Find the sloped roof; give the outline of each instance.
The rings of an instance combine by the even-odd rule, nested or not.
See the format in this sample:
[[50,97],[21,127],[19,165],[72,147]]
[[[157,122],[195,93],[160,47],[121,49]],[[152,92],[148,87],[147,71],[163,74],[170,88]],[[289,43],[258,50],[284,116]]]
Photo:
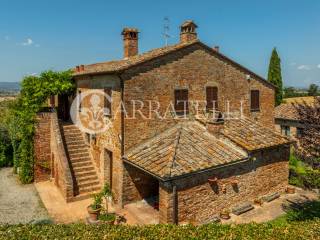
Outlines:
[[78,72],[74,69],[73,76],[90,75],[111,73],[120,72],[145,62],[165,55],[192,45],[197,44],[201,45],[201,46],[210,51],[217,56],[235,67],[246,73],[255,77],[259,80],[271,87],[276,89],[276,86],[272,84],[260,76],[241,65],[219,52],[208,46],[197,39],[188,42],[180,43],[173,45],[160,48],[153,49],[153,50],[124,59],[114,61],[110,61],[92,64],[88,65],[84,65],[84,70]]
[[275,108],[275,118],[280,119],[284,119],[298,121],[300,120],[299,112],[298,112],[296,104],[290,103],[286,103],[280,105]]
[[166,54],[193,44],[196,42],[200,42],[198,40],[194,40],[186,43],[180,43],[175,45],[158,48],[152,50],[126,59],[123,59],[115,61],[111,61],[99,63],[94,64],[86,65],[84,71],[78,72],[74,72],[74,76],[84,75],[98,73],[110,73],[119,71],[127,69],[140,63],[162,56]]
[[299,113],[297,108],[301,105],[314,106],[316,98],[314,97],[309,96],[307,97],[302,97],[290,98],[284,99],[285,103],[281,104],[275,108],[275,118],[278,119],[283,119],[297,121],[301,120]]
[[253,121],[247,118],[239,118],[241,119],[226,120],[224,125],[223,134],[228,138],[240,146],[249,151],[252,151],[271,147],[279,145],[289,144],[293,141],[286,137],[281,135],[276,132]]
[[132,149],[127,152],[126,161],[142,169],[163,179],[166,179],[218,166],[245,159],[248,157],[247,153],[242,149],[226,139],[219,139],[208,132],[206,128],[199,123],[194,121],[189,121],[187,122],[180,123]]

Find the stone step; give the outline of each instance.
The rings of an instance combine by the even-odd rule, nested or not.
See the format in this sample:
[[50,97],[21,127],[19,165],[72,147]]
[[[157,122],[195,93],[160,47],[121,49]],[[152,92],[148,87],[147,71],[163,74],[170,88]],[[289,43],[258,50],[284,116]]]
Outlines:
[[77,162],[73,162],[71,163],[73,168],[78,167],[93,166],[92,162],[90,161],[92,160],[87,160],[89,161]]
[[67,144],[75,141],[84,142],[83,136],[80,134],[76,135],[65,135],[65,140]]
[[83,176],[78,176],[76,180],[79,182],[92,181],[97,181],[98,179],[97,175],[95,173],[94,175],[86,176],[87,175]]
[[[90,180],[91,181],[82,181],[77,182],[77,184],[80,190],[80,188],[91,187],[89,186],[94,187],[95,187],[99,186],[99,182],[98,180],[94,181]],[[78,181],[78,179],[76,180]]]
[[78,172],[74,172],[75,178],[77,179],[83,177],[96,176],[96,174],[95,170],[90,170],[92,171]]
[[89,150],[85,148],[79,149],[69,149],[68,147],[68,150],[69,154],[80,153],[90,153],[87,151]]
[[67,144],[69,150],[70,149],[74,149],[83,148],[87,148],[88,146],[80,141],[75,141],[71,142]]
[[74,173],[81,173],[86,172],[93,171],[95,170],[93,166],[91,165],[88,166],[74,167],[73,168]]
[[86,157],[78,157],[70,158],[70,162],[73,163],[78,163],[82,162],[91,161],[90,157],[84,156]]
[[94,191],[92,192],[79,194],[72,198],[71,201],[72,202],[79,201],[91,198],[95,195],[93,194],[96,194],[100,192],[98,191]]
[[87,193],[95,191],[99,191],[100,189],[100,185],[98,185],[94,186],[80,187],[79,188],[79,194]]
[[84,153],[73,153],[69,154],[70,158],[73,159],[79,157],[89,157],[90,159],[90,156],[88,152]]

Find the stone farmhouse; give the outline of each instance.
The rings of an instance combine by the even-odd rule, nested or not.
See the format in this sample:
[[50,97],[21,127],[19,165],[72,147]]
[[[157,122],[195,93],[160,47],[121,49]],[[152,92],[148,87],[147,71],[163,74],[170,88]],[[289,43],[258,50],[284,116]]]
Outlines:
[[[113,194],[113,204],[121,208],[127,204],[145,199],[153,199],[152,205],[158,212],[157,218],[160,223],[208,222],[221,211],[266,195],[284,191],[288,183],[288,163],[291,141],[274,130],[274,86],[261,77],[222,54],[217,47],[213,48],[198,40],[196,29],[197,25],[192,21],[187,21],[180,26],[180,42],[175,45],[159,48],[140,54],[138,50],[139,32],[134,28],[124,28],[122,32],[124,51],[124,58],[120,60],[77,66],[74,70],[74,80],[77,88],[74,96],[58,96],[58,101],[50,100],[57,105],[58,113],[40,113],[35,139],[36,166],[36,181],[52,178],[67,201],[74,201],[85,198],[101,188],[106,181],[111,186]],[[113,124],[106,131],[96,134],[81,131],[75,124],[71,123],[69,113],[71,103],[76,95],[84,96],[89,90],[96,90],[109,95],[113,101],[102,103],[110,110],[105,112],[103,119]],[[138,114],[133,118],[133,100],[152,103],[159,102],[158,112],[164,115],[172,101],[173,107],[166,118],[159,118],[154,111],[150,119]],[[89,107],[91,103],[82,97],[81,108]],[[192,101],[200,101],[201,111],[196,111]],[[148,116],[149,108],[141,108],[140,113]],[[228,117],[227,111],[232,113],[233,117]],[[217,115],[218,118],[204,117]],[[117,111],[120,105],[123,111]],[[44,169],[44,165],[50,166]]]

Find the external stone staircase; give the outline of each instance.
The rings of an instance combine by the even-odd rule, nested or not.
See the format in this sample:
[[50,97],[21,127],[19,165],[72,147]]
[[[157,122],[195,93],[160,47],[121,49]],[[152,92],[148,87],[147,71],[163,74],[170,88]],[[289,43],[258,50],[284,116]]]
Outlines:
[[89,152],[89,148],[86,144],[83,136],[81,132],[75,125],[68,123],[62,123],[62,129],[66,151],[69,161],[70,167],[73,177],[75,197],[74,200],[80,200],[91,197],[95,193],[101,189],[100,183],[98,177],[94,164],[90,156]]

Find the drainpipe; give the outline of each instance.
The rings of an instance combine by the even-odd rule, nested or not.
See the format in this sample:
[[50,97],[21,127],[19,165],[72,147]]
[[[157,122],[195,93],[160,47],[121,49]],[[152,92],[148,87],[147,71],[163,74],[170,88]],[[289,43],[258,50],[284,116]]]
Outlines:
[[122,102],[123,104],[124,102],[124,81],[121,76],[121,74],[118,75],[118,76],[120,79],[121,96],[121,104],[120,102],[121,106],[121,158],[125,157],[124,156],[124,142],[125,144],[124,137],[125,137],[124,130],[124,110]]
[[178,208],[177,203],[178,205],[177,196],[177,191],[176,186],[174,183],[173,185],[172,193],[173,197],[172,195],[173,199],[173,214],[172,218],[174,219],[172,219],[174,224],[178,224]]

